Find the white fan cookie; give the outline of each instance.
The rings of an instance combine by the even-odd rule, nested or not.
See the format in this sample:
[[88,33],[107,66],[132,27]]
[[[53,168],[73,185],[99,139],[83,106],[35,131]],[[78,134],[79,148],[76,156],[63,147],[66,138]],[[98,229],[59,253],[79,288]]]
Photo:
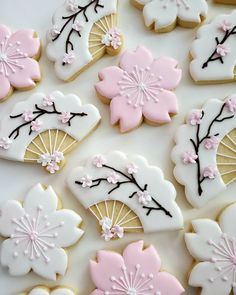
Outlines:
[[0,208],[0,235],[6,239],[2,242],[0,260],[2,265],[9,268],[9,273],[13,276],[20,276],[28,274],[31,270],[38,275],[47,279],[56,280],[58,274],[64,276],[68,265],[68,257],[64,249],[73,245],[80,239],[84,232],[78,227],[82,221],[79,215],[71,210],[61,209],[59,206],[58,198],[51,186],[44,190],[42,185],[38,184],[29,191],[24,200],[23,204],[15,200],[8,201],[2,204]]
[[109,240],[115,238],[122,238],[125,232],[152,232],[168,230],[180,230],[183,226],[183,218],[180,210],[175,201],[176,193],[173,185],[169,182],[165,180],[162,172],[159,168],[149,165],[143,157],[135,155],[131,156],[127,156],[120,152],[115,151],[105,156],[97,155],[88,160],[87,164],[83,167],[79,167],[73,170],[69,176],[67,181],[70,189],[85,208],[90,210],[100,223],[102,230],[102,235],[105,240]]
[[236,79],[235,69],[236,65],[236,9],[230,15],[218,15],[211,23],[204,25],[198,30],[196,39],[193,43],[190,52],[192,59],[190,66],[190,73],[194,81],[198,83],[218,83],[231,82]]
[[220,193],[226,189],[228,185],[236,180],[236,95],[232,95],[223,101],[212,99],[205,104],[202,109],[196,110],[192,110],[187,117],[186,124],[179,127],[176,136],[176,145],[172,152],[172,158],[176,165],[174,170],[174,174],[178,182],[185,186],[186,196],[191,205],[198,208],[203,206],[210,200],[214,198]]
[[53,174],[60,169],[64,162],[65,156],[72,148],[92,131],[93,131],[100,121],[100,115],[97,109],[92,105],[82,105],[80,99],[75,95],[71,94],[64,96],[61,92],[56,91],[48,95],[41,93],[35,94],[27,100],[16,104],[10,115],[8,114],[2,119],[0,131],[0,158],[5,158],[10,160],[33,163],[37,163],[46,168],[46,171]]

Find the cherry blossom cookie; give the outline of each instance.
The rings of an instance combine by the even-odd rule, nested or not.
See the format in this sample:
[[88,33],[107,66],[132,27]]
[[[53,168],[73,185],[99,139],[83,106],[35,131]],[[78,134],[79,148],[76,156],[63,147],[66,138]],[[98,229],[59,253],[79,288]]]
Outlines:
[[206,18],[208,10],[208,6],[206,0],[131,0],[131,2],[134,6],[143,11],[143,15],[145,24],[149,29],[154,29],[155,32],[162,33],[171,31],[178,25],[182,27],[191,28],[195,27],[198,25]]
[[68,258],[65,249],[75,244],[81,238],[83,231],[78,227],[82,221],[79,215],[73,211],[60,208],[57,196],[51,186],[45,189],[42,185],[37,184],[28,192],[23,203],[13,200],[3,203],[0,208],[0,235],[5,239],[2,244],[1,249],[1,254],[0,259],[2,266],[8,267],[9,273],[13,276],[20,276],[28,274],[31,271],[44,278],[52,280],[56,280],[57,274],[63,276],[66,271],[68,263]]
[[188,201],[195,207],[202,207],[210,200],[214,198],[226,189],[228,185],[235,181],[236,177],[236,171],[235,167],[236,163],[236,95],[232,95],[224,101],[213,99],[209,100],[201,109],[192,110],[187,117],[186,124],[181,126],[178,130],[176,136],[176,145],[172,152],[172,158],[176,165],[174,171],[175,176],[178,181],[185,186],[185,190]]
[[53,174],[61,169],[65,162],[65,157],[76,145],[80,141],[96,128],[100,120],[100,115],[97,109],[92,105],[82,105],[80,100],[75,94],[63,95],[60,91],[56,91],[48,95],[41,93],[35,94],[26,101],[16,104],[11,114],[7,114],[1,123],[0,136],[0,157],[12,160],[30,163],[34,163],[39,164],[44,167],[47,172]]
[[156,250],[152,245],[144,249],[144,241],[138,241],[130,244],[125,248],[122,255],[113,251],[107,251],[103,250],[97,252],[96,261],[92,260],[90,262],[90,272],[92,280],[97,288],[89,295],[115,294],[124,295],[128,294],[133,295],[145,294],[146,295],[178,295],[183,294],[184,290],[179,281],[175,277],[164,271],[160,271],[161,267],[161,260]]
[[175,201],[176,193],[173,185],[164,179],[162,171],[159,168],[149,165],[143,157],[135,155],[129,156],[117,151],[114,151],[107,155],[96,155],[90,158],[86,165],[77,168],[72,171],[67,180],[68,186],[82,205],[92,213],[98,221],[101,229],[101,236],[107,241],[113,239],[118,239],[123,237],[126,232],[153,232],[169,230],[180,230],[183,226],[183,218],[180,210]]
[[177,61],[168,57],[164,57],[154,58],[151,52],[143,46],[139,46],[135,51],[126,51],[120,58],[119,66],[111,66],[104,69],[99,72],[99,76],[100,82],[96,84],[96,90],[100,99],[105,103],[110,105],[111,119],[110,119],[112,126],[119,123],[121,132],[126,132],[138,127],[142,122],[144,118],[147,123],[154,125],[171,122],[171,115],[177,114],[178,110],[177,98],[172,90],[177,87],[180,82],[182,74],[181,70],[177,68]]
[[236,50],[235,52],[236,44],[236,9],[231,14],[225,15],[219,15],[209,24],[204,25],[198,30],[196,39],[193,43],[190,52],[192,59],[190,66],[190,73],[193,79],[197,83],[222,83],[236,81],[235,66],[236,68]]
[[48,37],[47,54],[49,59],[54,62],[56,75],[61,79],[65,81],[69,81],[75,78],[90,65],[107,53],[110,55],[116,55],[121,51],[123,43],[121,32],[117,26],[117,0],[101,1],[103,0],[66,0],[63,6],[57,9],[52,20],[52,26],[48,33]]
[[4,100],[9,97],[12,93],[14,89],[26,90],[34,88],[36,86],[36,82],[40,81],[41,77],[39,65],[37,61],[40,56],[40,40],[37,36],[37,33],[33,30],[20,30],[12,33],[10,29],[4,25],[0,25],[0,102]]
[[56,287],[52,289],[47,288],[49,287],[43,286],[38,286],[29,291],[18,294],[19,295],[77,295],[77,293],[71,289],[66,287]]
[[192,221],[193,233],[189,233],[185,234],[185,239],[187,247],[190,253],[196,261],[196,263],[190,274],[189,280],[189,284],[194,287],[198,287],[202,288],[201,295],[226,295],[235,294],[236,282],[236,226],[235,222],[236,210],[236,204],[234,203],[223,210],[219,217],[217,222],[210,219],[200,219]]

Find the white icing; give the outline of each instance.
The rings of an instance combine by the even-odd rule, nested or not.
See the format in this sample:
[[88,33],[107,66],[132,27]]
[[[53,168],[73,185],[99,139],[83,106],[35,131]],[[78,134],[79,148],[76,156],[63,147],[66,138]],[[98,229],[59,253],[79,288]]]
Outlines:
[[61,287],[54,289],[56,290],[50,291],[46,291],[48,290],[42,287],[38,287],[34,288],[34,289],[30,291],[28,295],[75,295],[75,294],[71,289],[65,288],[61,288]]
[[235,222],[236,210],[236,204],[233,204],[224,210],[219,219],[219,226],[217,222],[207,219],[194,220],[193,225],[194,233],[189,233],[185,235],[187,247],[191,255],[199,262],[193,269],[190,275],[189,282],[190,285],[196,287],[202,287],[203,289],[201,294],[210,295],[227,295],[231,294],[231,290],[236,290],[236,226]]
[[[71,30],[71,26],[68,25],[60,37],[55,41],[53,43],[51,37],[49,40],[46,51],[49,59],[55,63],[55,69],[57,76],[63,80],[67,80],[69,79],[78,72],[89,63],[93,60],[92,56],[89,50],[88,42],[89,38],[90,32],[95,22],[104,17],[113,14],[117,13],[117,0],[100,0],[100,4],[105,6],[102,8],[98,8],[96,14],[94,11],[94,4],[87,10],[88,22],[85,22],[84,18],[83,13],[79,14],[76,19],[81,23],[85,24],[81,32],[81,37],[74,33],[72,34],[71,39],[74,45],[75,58],[73,62],[70,66],[63,66],[62,61],[65,51],[65,45],[67,36]],[[62,18],[62,16],[68,16],[73,14],[73,12],[67,10],[68,5],[68,1],[66,1],[63,6],[59,7],[55,13],[52,20],[53,24],[58,26],[61,28],[65,22]],[[78,1],[79,5],[83,6],[87,5],[91,1],[87,0]]]
[[[179,127],[175,137],[176,145],[172,152],[172,159],[176,165],[174,170],[174,174],[178,182],[185,186],[185,191],[187,199],[192,206],[198,208],[204,206],[209,201],[214,198],[227,188],[221,177],[220,173],[215,174],[214,179],[206,179],[202,184],[203,193],[199,197],[197,178],[197,169],[196,164],[184,164],[182,160],[182,155],[187,151],[193,151],[193,146],[190,139],[196,139],[197,126],[193,126],[188,124]],[[218,143],[214,149],[207,149],[204,145],[204,141],[200,146],[199,153],[199,157],[201,165],[201,174],[204,167],[211,167],[213,168],[217,166],[216,157],[217,150],[219,143],[224,137],[227,134],[236,127],[236,115],[233,119],[225,120],[225,121],[213,124],[211,131],[211,135],[220,134],[216,137],[218,138]],[[200,125],[200,137],[203,137],[207,132],[209,125],[219,112],[222,107],[224,102],[216,99],[211,99],[203,106],[204,116]],[[221,118],[233,115],[235,114],[229,111],[225,107],[221,117]]]
[[[68,134],[79,142],[93,130],[100,120],[100,115],[98,111],[94,106],[89,104],[85,105],[81,105],[81,101],[76,95],[70,94],[64,96],[60,91],[56,91],[50,94],[56,107],[59,112],[87,113],[87,116],[81,117],[78,116],[73,118],[71,122],[71,126],[62,122],[62,118],[57,114],[48,115],[46,114],[40,117],[39,119],[41,123],[39,131],[33,132],[29,135],[29,126],[21,128],[19,136],[14,140],[14,136],[11,137],[12,143],[3,145],[3,148],[0,147],[0,157],[12,160],[24,161],[24,157],[27,147],[38,134],[46,130],[53,129],[61,130]],[[32,95],[28,100],[16,104],[10,115],[17,115],[24,112],[26,110],[35,110],[35,104],[46,110],[52,110],[52,105],[44,106],[46,94],[40,93]],[[4,138],[7,139],[13,130],[24,122],[23,118],[21,117],[13,119],[9,117],[9,114],[5,114],[7,115],[1,120],[0,139]],[[4,146],[9,148],[4,150]]]
[[173,24],[178,17],[181,21],[190,22],[201,23],[201,16],[206,17],[208,9],[207,1],[203,0],[153,0],[146,1],[144,0],[136,0],[137,3],[144,5],[143,13],[146,26],[151,26],[154,22],[155,26],[155,30],[159,30],[167,27]]
[[[125,154],[116,151],[111,153],[106,156],[103,156],[107,165],[114,167],[129,176],[130,176],[127,172],[127,166],[133,163],[138,169],[134,176],[137,181],[142,187],[146,184],[149,195],[153,197],[167,210],[171,213],[172,217],[168,216],[162,211],[153,211],[147,216],[147,210],[142,207],[143,205],[139,203],[139,199],[137,194],[130,198],[128,197],[138,190],[133,184],[124,184],[110,194],[108,192],[119,184],[113,185],[104,180],[101,184],[93,188],[89,187],[84,188],[80,185],[76,184],[75,181],[79,181],[83,176],[87,175],[95,179],[109,175],[110,171],[102,167],[99,168],[94,165],[93,156],[84,167],[79,167],[73,170],[69,176],[67,182],[69,187],[83,206],[87,209],[93,205],[106,200],[117,200],[122,202],[127,205],[130,209],[134,211],[139,218],[145,232],[152,232],[164,230],[177,230],[183,227],[183,217],[175,201],[176,193],[173,185],[164,179],[162,171],[159,168],[149,165],[143,157],[135,155],[127,157]],[[154,202],[148,202],[147,206],[155,206]],[[124,177],[119,174],[120,178],[120,181],[124,181]]]
[[78,227],[82,220],[74,211],[64,209],[62,210],[57,210],[58,204],[58,197],[50,186],[46,190],[39,184],[31,189],[26,196],[23,205],[16,201],[6,201],[0,208],[0,235],[6,238],[2,243],[0,260],[2,265],[9,268],[9,273],[14,276],[24,275],[32,270],[38,275],[48,279],[55,280],[57,274],[65,275],[68,261],[67,255],[63,248],[68,247],[74,244],[79,240],[83,233]]
[[226,47],[232,49],[223,58],[223,63],[219,60],[208,63],[208,66],[203,69],[202,67],[215,50],[217,44],[215,39],[216,37],[221,41],[224,37],[226,32],[221,28],[225,21],[232,24],[233,27],[236,26],[236,9],[231,14],[227,15],[220,15],[216,16],[214,20],[209,24],[204,25],[198,30],[196,39],[193,43],[190,52],[193,59],[190,64],[190,71],[192,78],[196,81],[216,81],[233,80],[235,77],[234,71],[236,56],[236,36],[235,34],[228,38],[224,44]]

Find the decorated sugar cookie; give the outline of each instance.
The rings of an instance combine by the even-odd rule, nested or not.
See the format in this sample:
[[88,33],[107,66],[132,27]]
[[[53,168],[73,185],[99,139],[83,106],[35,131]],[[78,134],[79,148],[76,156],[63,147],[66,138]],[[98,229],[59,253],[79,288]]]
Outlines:
[[236,59],[236,9],[230,15],[218,15],[212,22],[201,27],[198,31],[196,40],[193,42],[190,53],[192,58],[190,65],[190,72],[194,81],[200,83],[221,83],[234,81],[236,77],[235,73]]
[[228,185],[235,181],[236,177],[236,171],[235,167],[236,163],[236,95],[232,95],[224,101],[214,99],[210,100],[204,105],[202,109],[196,109],[191,111],[187,117],[186,121],[186,125],[182,125],[177,132],[176,137],[176,145],[172,153],[172,158],[176,165],[174,172],[176,179],[185,186],[185,190],[188,201],[195,207],[202,207],[210,200],[214,198],[227,188]]
[[1,123],[0,136],[0,157],[12,160],[30,163],[35,163],[44,167],[46,171],[52,174],[60,170],[64,163],[66,154],[73,148],[96,127],[100,120],[100,115],[97,109],[92,105],[82,105],[80,99],[75,95],[71,94],[64,96],[60,91],[56,91],[48,95],[41,93],[35,94],[27,100],[16,104],[12,112],[4,117]]
[[48,39],[47,54],[49,59],[55,63],[55,70],[58,77],[65,81],[72,80],[91,64],[102,57],[106,53],[113,55],[118,54],[121,50],[123,43],[121,32],[117,26],[117,0],[111,0],[107,1],[103,0],[66,0],[63,6],[57,9],[56,13],[54,14],[51,27],[48,33]]
[[114,151],[107,155],[96,155],[91,158],[84,167],[78,167],[72,171],[67,180],[69,187],[82,205],[92,213],[98,221],[101,228],[102,237],[106,240],[122,238],[126,232],[153,232],[167,230],[178,230],[182,228],[183,224],[183,219],[179,208],[175,202],[176,193],[173,185],[164,179],[162,171],[158,167],[150,166],[144,158],[140,156],[127,156],[119,151]]
[[9,273],[14,276],[20,276],[25,275],[31,271],[42,277],[52,280],[56,280],[57,274],[64,275],[66,271],[68,262],[68,258],[64,248],[72,246],[79,240],[83,233],[79,226],[82,220],[79,215],[73,211],[60,208],[57,196],[51,186],[46,189],[41,185],[36,184],[27,194],[24,200],[23,204],[14,200],[8,201],[2,204],[0,208],[0,235],[5,239],[2,244],[1,249],[1,257],[0,255],[1,264],[9,269]]
[[72,289],[65,287],[57,287],[50,289],[48,287],[44,286],[38,286],[29,291],[18,294],[20,295],[78,295]]
[[32,89],[41,78],[40,69],[37,60],[40,56],[40,40],[34,30],[20,30],[13,33],[9,28],[4,25],[0,25],[0,102],[9,97],[12,93],[14,89],[18,89],[23,90]]
[[207,16],[208,6],[206,0],[131,0],[132,4],[143,11],[143,15],[145,24],[149,29],[153,29],[157,32],[160,33],[172,31],[178,24],[183,27],[192,28],[196,26],[202,22]]
[[120,57],[119,67],[115,66],[107,67],[99,72],[99,76],[100,82],[96,84],[96,89],[99,97],[105,103],[110,104],[111,119],[110,120],[112,125],[119,124],[121,132],[127,132],[137,127],[142,123],[143,119],[153,125],[171,122],[171,116],[177,114],[178,110],[177,98],[173,91],[177,87],[180,82],[182,74],[181,70],[177,68],[177,61],[168,57],[163,57],[155,58],[149,50],[142,46],[133,51],[127,51]]
[[197,262],[190,273],[189,284],[194,287],[201,287],[203,291],[199,294],[210,295],[226,295],[235,294],[236,282],[236,225],[235,221],[236,211],[236,203],[224,209],[219,218],[218,222],[208,219],[203,219],[195,220],[192,222],[194,233],[189,233],[185,235],[185,238],[188,250]]
[[213,0],[217,3],[228,4],[236,4],[236,0]]
[[175,277],[164,271],[160,271],[161,267],[161,260],[156,250],[152,245],[144,249],[144,241],[139,241],[130,244],[125,248],[122,255],[113,251],[98,251],[97,254],[96,261],[92,260],[90,262],[90,272],[92,280],[96,287],[96,289],[89,295],[100,295],[104,294],[121,295],[127,295],[125,294],[136,295],[142,294],[149,295],[178,295],[183,294],[184,290],[180,283]]

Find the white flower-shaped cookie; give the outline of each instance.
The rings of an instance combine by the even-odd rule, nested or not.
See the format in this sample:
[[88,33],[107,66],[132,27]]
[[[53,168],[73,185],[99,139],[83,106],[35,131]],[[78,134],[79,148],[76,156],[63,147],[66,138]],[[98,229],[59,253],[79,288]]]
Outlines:
[[224,210],[219,219],[219,223],[216,222],[209,219],[201,219],[192,221],[193,228],[196,233],[189,233],[185,235],[187,247],[191,255],[199,262],[193,269],[190,275],[189,282],[191,286],[203,288],[202,289],[201,295],[230,295],[232,290],[234,295],[236,292],[236,224],[235,220],[236,212],[236,203],[235,203]]
[[176,24],[185,27],[193,27],[199,24],[207,16],[208,6],[206,0],[132,0],[133,4],[139,8],[143,9],[143,13],[145,24],[148,28],[154,28],[155,31],[160,32],[165,32],[170,31],[175,28]]
[[76,294],[73,290],[66,287],[57,287],[51,290],[49,289],[45,286],[39,286],[34,288],[29,292],[18,294],[21,295],[74,295]]
[[17,276],[24,275],[32,270],[37,274],[48,279],[55,280],[57,274],[64,275],[67,268],[68,259],[64,248],[71,246],[77,242],[84,232],[78,228],[82,220],[74,211],[64,209],[58,210],[58,197],[50,186],[45,190],[39,183],[29,191],[22,206],[18,201],[13,200],[5,202],[0,208],[0,235],[7,239],[2,243],[0,260],[2,265],[8,267],[11,275]]

